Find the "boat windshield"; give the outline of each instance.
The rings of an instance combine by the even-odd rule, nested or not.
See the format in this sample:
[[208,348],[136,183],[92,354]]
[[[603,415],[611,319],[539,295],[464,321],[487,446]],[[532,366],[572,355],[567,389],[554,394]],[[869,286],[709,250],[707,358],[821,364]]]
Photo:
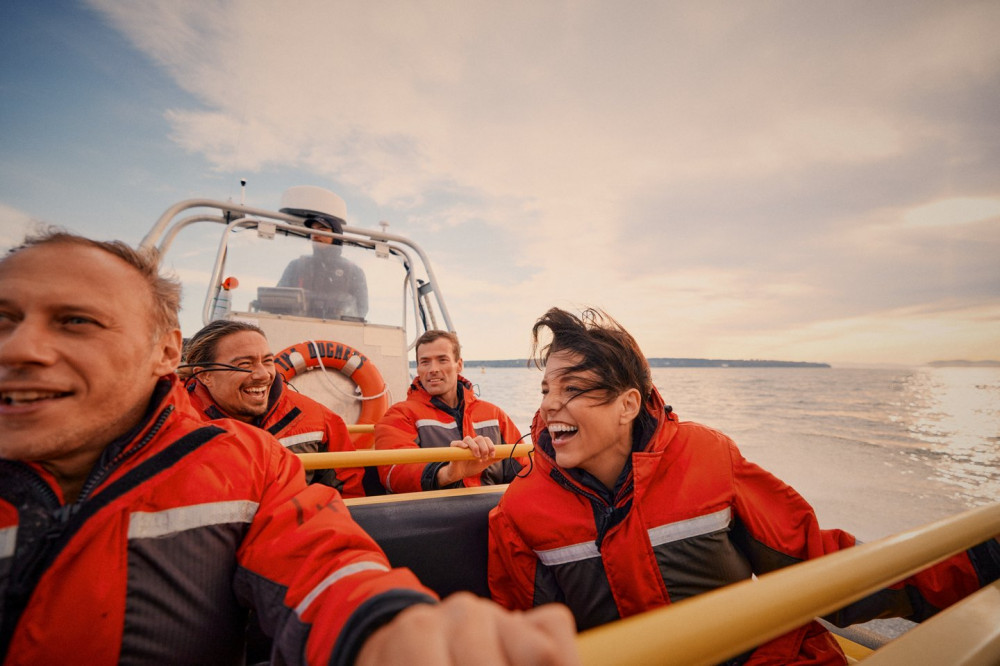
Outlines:
[[[222,265],[217,278],[213,278],[213,265],[219,261],[220,239],[217,225],[199,225],[176,238],[165,258],[165,268],[180,279],[183,289],[181,324],[185,335],[190,336],[210,320],[226,313],[269,313],[286,318],[355,322],[403,328],[412,325],[414,315],[412,293],[407,291],[407,248],[394,248],[389,252],[383,243],[346,240],[339,246],[311,242],[307,236],[278,232],[272,237],[261,236],[254,228],[239,228],[229,231]],[[215,291],[216,284],[227,281],[231,287],[220,303]]]
[[193,199],[179,202],[163,213],[141,242],[142,247],[156,248],[163,256],[165,269],[174,273],[183,285],[181,325],[185,335],[192,335],[211,320],[233,316],[287,323],[268,327],[268,337],[320,333],[361,347],[385,346],[386,327],[403,331],[400,338],[412,344],[422,331],[432,328],[453,328],[433,272],[424,251],[411,239],[388,232],[388,223],[379,222],[380,229],[348,224],[337,230],[322,225],[322,218],[307,219],[279,212],[209,199]]
[[356,243],[346,240],[341,244],[313,241],[299,236],[278,234],[271,238],[261,238],[252,228],[233,232],[228,244],[223,278],[235,277],[239,285],[230,291],[231,310],[238,312],[266,312],[274,314],[332,320],[355,321],[402,327],[404,320],[404,290],[406,282],[406,269],[401,257],[376,249],[372,243]]

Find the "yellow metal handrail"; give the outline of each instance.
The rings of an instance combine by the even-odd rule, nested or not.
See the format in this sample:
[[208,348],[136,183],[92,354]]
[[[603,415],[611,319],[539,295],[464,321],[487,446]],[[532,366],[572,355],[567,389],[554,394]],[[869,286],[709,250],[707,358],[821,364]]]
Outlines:
[[374,433],[374,424],[364,423],[360,423],[358,424],[347,424],[347,428],[348,432],[352,434],[361,433]]
[[[457,460],[474,459],[468,449],[456,447],[432,447],[382,450],[362,450],[342,452],[316,453],[305,453],[297,454],[306,470],[352,467],[358,467],[413,463],[439,462]],[[533,445],[529,443],[499,445],[495,447],[495,456],[497,460],[512,457],[522,457],[533,451]]]
[[668,606],[581,633],[576,642],[584,666],[605,666],[611,663],[709,665],[719,663],[804,624],[816,616],[822,616],[900,580],[954,554],[1000,534],[1000,503],[982,507],[915,529],[763,575],[756,581],[748,580]]

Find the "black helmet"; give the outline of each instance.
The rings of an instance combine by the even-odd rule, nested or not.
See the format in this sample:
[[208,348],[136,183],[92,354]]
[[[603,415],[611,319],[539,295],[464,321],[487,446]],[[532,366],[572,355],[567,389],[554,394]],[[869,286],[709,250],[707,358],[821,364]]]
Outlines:
[[343,221],[337,218],[314,216],[309,216],[303,223],[307,228],[324,230],[339,233],[343,233]]

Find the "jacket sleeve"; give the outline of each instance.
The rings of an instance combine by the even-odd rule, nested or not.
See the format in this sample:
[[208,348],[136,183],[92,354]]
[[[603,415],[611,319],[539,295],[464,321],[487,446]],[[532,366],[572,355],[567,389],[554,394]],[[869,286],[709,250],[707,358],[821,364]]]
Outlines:
[[[375,426],[374,441],[374,448],[379,450],[394,449],[419,448],[415,416],[401,407],[401,403],[390,408]],[[427,466],[423,463],[409,463],[411,464],[387,465],[377,467],[380,481],[388,493],[418,492],[423,490],[421,479]]]
[[291,261],[286,267],[282,275],[277,284],[278,287],[304,288],[304,282],[305,272],[309,270],[308,261],[307,257],[300,257]]
[[[962,552],[919,572],[891,587],[892,591],[903,590],[913,609],[906,617],[918,622],[928,618],[976,591],[982,586],[990,583],[997,579],[996,569],[1000,564],[1000,544],[992,540]],[[992,560],[993,575],[987,574],[989,566],[983,566],[987,559]],[[988,553],[993,550],[992,557]]]
[[[517,473],[522,469],[527,468],[530,464],[529,456],[522,456],[512,459],[510,464],[504,466],[504,483],[509,483],[515,478]],[[513,444],[519,443],[522,438],[521,432],[505,412],[502,419],[503,429],[504,443]]]
[[500,502],[489,514],[489,525],[488,582],[492,599],[503,607],[513,610],[527,610],[534,606],[534,585],[535,571],[538,561],[534,552],[524,542],[504,511],[502,498]]
[[380,548],[353,520],[335,489],[319,485],[306,486],[299,460],[279,446],[266,447],[262,473],[257,475],[260,501],[257,510],[237,554],[238,562],[234,586],[237,596],[257,612],[263,630],[274,638],[274,653],[282,663],[350,663],[369,634],[405,608],[416,603],[432,603],[435,599],[434,593],[423,587],[408,569],[392,569]]
[[[354,445],[343,419],[331,410],[326,410],[324,427],[327,446],[327,450],[335,452],[348,451],[354,451]],[[343,498],[363,497],[365,493],[363,484],[364,468],[339,468],[328,470],[340,483],[340,491]]]
[[[515,458],[505,458],[492,465],[482,472],[479,478],[481,483],[474,483],[477,477],[468,477],[462,481],[466,486],[479,485],[483,483],[503,484],[510,483],[522,469],[526,468],[530,464],[527,455]],[[497,415],[499,423],[501,441],[494,444],[515,444],[521,440],[521,435],[517,427],[505,412],[497,408]]]
[[350,290],[352,295],[356,299],[358,310],[358,316],[363,318],[367,316],[369,306],[368,301],[368,291],[366,279],[364,271],[359,267],[355,265],[352,273]]
[[518,428],[506,413],[498,409],[498,418],[500,425],[501,434],[503,441],[494,444],[513,444],[518,442],[521,438],[521,434]]
[[[795,490],[758,466],[745,460],[730,442],[736,492],[736,512],[738,520],[734,536],[750,560],[755,572],[759,574],[856,545],[855,537],[839,529],[820,530],[814,510]],[[900,582],[853,603],[826,617],[832,623],[843,626],[878,618],[903,617],[920,622],[978,589],[990,576],[984,574],[994,560],[988,555],[978,558],[985,566],[975,566],[973,559],[976,553],[986,554],[989,546],[985,544],[953,556]],[[995,562],[1000,563],[1000,552]]]
[[755,573],[760,574],[855,545],[855,537],[839,529],[821,530],[812,506],[793,488],[759,466],[744,459],[734,443],[726,438],[730,455],[735,493],[734,506],[737,519],[736,540],[748,557]]

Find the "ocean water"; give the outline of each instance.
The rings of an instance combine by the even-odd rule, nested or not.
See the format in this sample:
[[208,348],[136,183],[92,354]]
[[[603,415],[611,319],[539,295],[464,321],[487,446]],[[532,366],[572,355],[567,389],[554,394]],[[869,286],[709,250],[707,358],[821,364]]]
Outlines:
[[[962,512],[967,509],[1000,500],[1000,368],[936,368],[923,367],[903,369],[807,368],[661,368],[652,370],[655,385],[682,420],[697,421],[733,437],[744,456],[790,484],[814,506],[822,527],[845,529],[863,541],[870,541]],[[479,396],[503,407],[525,434],[540,402],[540,371],[532,369],[467,367],[464,374],[477,388]]]

